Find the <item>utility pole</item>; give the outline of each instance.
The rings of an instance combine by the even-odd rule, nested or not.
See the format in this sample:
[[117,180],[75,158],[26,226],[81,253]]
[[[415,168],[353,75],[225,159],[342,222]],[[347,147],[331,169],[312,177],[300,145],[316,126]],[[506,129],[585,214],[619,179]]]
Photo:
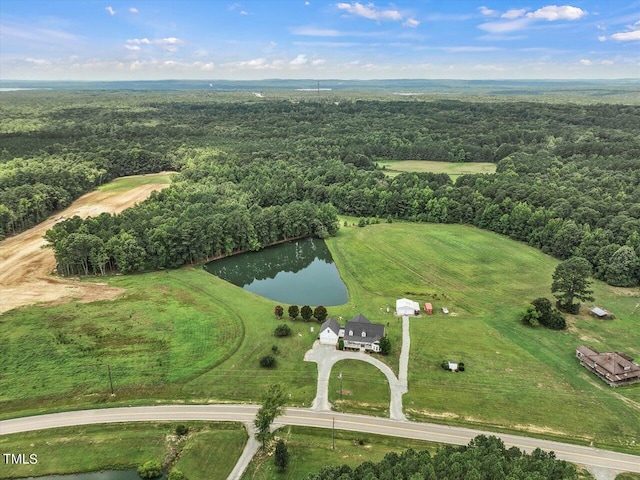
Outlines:
[[114,395],[114,390],[113,386],[112,377],[110,366],[111,365],[107,364],[108,369],[109,381],[110,381],[111,395]]
[[335,417],[333,417],[332,422],[332,450],[335,450]]

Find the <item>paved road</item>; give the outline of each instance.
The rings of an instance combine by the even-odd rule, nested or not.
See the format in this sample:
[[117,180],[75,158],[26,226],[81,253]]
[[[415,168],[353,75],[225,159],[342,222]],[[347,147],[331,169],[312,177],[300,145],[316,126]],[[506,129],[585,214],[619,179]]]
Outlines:
[[[293,425],[326,428],[331,428],[335,418],[335,429],[432,441],[453,444],[465,444],[478,434],[491,434],[499,436],[508,447],[513,446],[529,451],[538,448],[555,451],[557,458],[584,465],[594,471],[602,469],[640,473],[640,457],[593,448],[518,436],[455,427],[330,412],[321,412],[300,408],[288,408],[283,416],[276,420],[276,425]],[[170,406],[129,407],[67,412],[0,421],[0,435],[60,427],[105,423],[148,421],[183,421],[190,420],[252,422],[259,406],[251,405],[211,405],[193,406]]]

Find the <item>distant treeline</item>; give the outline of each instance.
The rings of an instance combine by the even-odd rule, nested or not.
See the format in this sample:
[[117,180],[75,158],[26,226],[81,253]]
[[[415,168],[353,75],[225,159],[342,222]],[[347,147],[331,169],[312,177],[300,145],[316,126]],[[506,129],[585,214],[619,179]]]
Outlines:
[[[187,94],[92,94],[92,104],[80,103],[90,94],[37,94],[38,107],[24,94],[1,107],[10,113],[0,136],[0,152],[6,163],[0,166],[0,236],[24,229],[88,189],[115,176],[173,168],[182,171],[175,185],[117,217],[68,222],[59,226],[48,236],[62,265],[61,272],[80,273],[111,267],[128,271],[176,266],[232,250],[254,249],[279,239],[308,234],[331,234],[334,218],[327,203],[343,214],[424,222],[466,223],[507,235],[562,259],[578,254],[591,261],[596,275],[614,285],[635,285],[640,278],[640,140],[636,134],[640,119],[640,107],[625,105],[586,105],[509,102],[481,103],[449,100],[353,101],[334,97],[326,101],[226,100],[200,92]],[[404,173],[392,179],[375,167],[376,160],[421,159],[448,161],[489,161],[497,163],[496,175],[461,175],[454,184],[446,174]],[[117,262],[115,246],[93,263],[84,249],[63,246],[63,232],[95,235],[106,245],[114,238],[144,251],[144,262]],[[49,187],[59,201],[43,200]],[[306,225],[288,221],[306,215]],[[45,172],[60,172],[49,179]],[[59,180],[68,174],[70,183]],[[130,234],[136,242],[125,242]]]

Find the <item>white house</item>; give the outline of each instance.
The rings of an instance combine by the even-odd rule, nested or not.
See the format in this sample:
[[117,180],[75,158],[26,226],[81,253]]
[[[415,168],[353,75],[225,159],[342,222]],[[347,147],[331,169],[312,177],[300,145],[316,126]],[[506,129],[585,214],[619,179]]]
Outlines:
[[406,298],[396,300],[396,314],[399,316],[412,316],[416,315],[420,313],[420,308],[419,303]]
[[364,315],[360,314],[347,322],[344,329],[344,348],[347,350],[351,349],[354,350],[380,352],[380,339],[385,336],[385,329],[384,325],[371,323]]
[[331,317],[323,323],[320,328],[320,332],[319,337],[320,343],[324,345],[331,345],[336,346],[339,338],[341,329],[337,321],[332,317]]

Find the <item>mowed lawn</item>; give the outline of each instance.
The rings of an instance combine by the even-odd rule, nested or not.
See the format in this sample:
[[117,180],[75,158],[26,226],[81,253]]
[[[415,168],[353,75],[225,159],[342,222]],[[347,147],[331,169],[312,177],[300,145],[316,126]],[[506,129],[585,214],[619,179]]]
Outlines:
[[403,161],[387,161],[377,162],[379,167],[384,169],[387,176],[393,177],[403,172],[421,172],[444,173],[448,174],[454,181],[459,176],[465,174],[490,173],[495,173],[496,169],[496,164],[487,162],[446,162],[413,160],[405,160]]
[[155,422],[149,423],[111,424],[63,428],[0,436],[0,451],[5,452],[36,454],[37,464],[3,466],[0,470],[0,479],[20,478],[53,474],[65,474],[103,470],[121,470],[135,468],[147,461],[151,460],[162,463],[172,450],[178,453],[176,467],[192,480],[226,479],[240,456],[247,439],[246,429],[239,423],[219,423],[185,422],[190,431],[188,435],[181,438],[175,436],[176,422]]
[[[616,320],[605,322],[593,319],[584,313],[578,317],[569,317],[569,330],[560,332],[526,327],[519,323],[519,317],[526,304],[538,296],[550,296],[551,275],[558,261],[521,243],[468,226],[396,223],[344,228],[328,244],[348,286],[352,301],[367,313],[366,304],[375,305],[405,296],[420,302],[432,302],[435,314],[411,320],[411,351],[409,369],[409,393],[404,396],[405,413],[413,419],[475,425],[569,438],[575,441],[640,453],[640,385],[611,389],[588,373],[574,357],[577,344],[586,343],[601,351],[614,350],[624,351],[636,358],[640,357],[640,308],[633,310],[640,299],[640,289],[617,289],[595,282],[596,303],[616,313]],[[465,362],[466,372],[454,373],[442,370],[439,363],[446,359]],[[388,408],[388,395],[378,403],[365,399],[377,409]],[[445,316],[439,309],[445,305],[451,313]],[[346,403],[341,408],[349,411],[350,405]]]

